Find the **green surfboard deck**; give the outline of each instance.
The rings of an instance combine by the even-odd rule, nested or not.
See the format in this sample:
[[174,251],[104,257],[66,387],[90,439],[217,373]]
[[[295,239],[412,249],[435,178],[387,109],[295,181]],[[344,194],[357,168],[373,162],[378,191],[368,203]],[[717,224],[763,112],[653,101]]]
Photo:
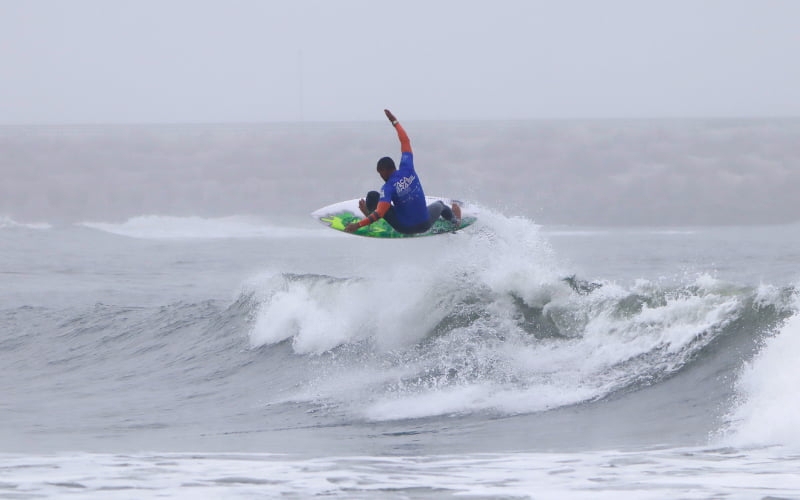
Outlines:
[[[360,228],[353,234],[365,237],[391,239],[424,237],[450,233],[466,228],[477,221],[477,211],[459,202],[462,209],[462,221],[457,229],[451,223],[440,218],[428,231],[421,233],[408,235],[395,231],[386,221],[382,219],[365,227]],[[310,215],[332,229],[344,232],[345,227],[350,223],[360,221],[363,217],[358,208],[358,198],[338,203],[321,208]],[[438,197],[425,197],[428,204],[440,200],[448,204],[453,203],[450,199]]]

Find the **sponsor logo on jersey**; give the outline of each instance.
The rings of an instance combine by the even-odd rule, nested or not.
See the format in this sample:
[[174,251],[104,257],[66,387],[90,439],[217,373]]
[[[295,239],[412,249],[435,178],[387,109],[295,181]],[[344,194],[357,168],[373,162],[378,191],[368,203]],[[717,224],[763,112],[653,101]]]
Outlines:
[[410,175],[399,180],[395,183],[395,187],[397,194],[401,196],[407,193],[416,179],[416,176]]

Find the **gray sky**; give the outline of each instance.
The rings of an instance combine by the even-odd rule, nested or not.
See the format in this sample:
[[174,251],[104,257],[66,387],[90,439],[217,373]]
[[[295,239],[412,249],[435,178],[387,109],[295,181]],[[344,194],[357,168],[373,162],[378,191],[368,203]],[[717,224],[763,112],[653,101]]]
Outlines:
[[760,116],[800,116],[800,2],[792,0],[605,0],[601,1],[475,0],[295,0],[291,1],[223,0],[0,0],[0,123],[210,122],[328,120],[377,120],[386,106],[405,119],[457,119]]

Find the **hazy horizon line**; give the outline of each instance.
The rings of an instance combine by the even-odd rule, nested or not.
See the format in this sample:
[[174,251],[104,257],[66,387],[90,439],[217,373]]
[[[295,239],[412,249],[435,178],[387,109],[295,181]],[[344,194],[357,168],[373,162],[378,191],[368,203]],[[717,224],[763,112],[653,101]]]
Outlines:
[[[408,123],[489,123],[496,122],[500,123],[517,122],[636,122],[659,121],[761,121],[770,120],[787,121],[800,120],[800,115],[700,115],[670,116],[651,116],[627,117],[623,116],[593,117],[550,117],[516,118],[406,118],[400,121]],[[384,123],[386,119],[376,118],[377,119],[308,120],[239,120],[199,121],[62,121],[22,122],[0,122],[0,127],[8,128],[15,127],[51,127],[74,126],[78,127],[111,126],[179,126],[196,125],[200,126],[255,125],[312,125],[317,124],[368,123]]]

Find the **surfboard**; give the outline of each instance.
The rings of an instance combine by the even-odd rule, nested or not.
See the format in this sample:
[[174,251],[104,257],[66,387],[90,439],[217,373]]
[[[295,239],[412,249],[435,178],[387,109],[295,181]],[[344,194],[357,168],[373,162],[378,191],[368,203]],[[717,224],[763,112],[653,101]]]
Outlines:
[[[426,203],[430,204],[436,201],[442,201],[449,206],[454,202],[458,203],[461,208],[462,214],[461,224],[455,229],[451,223],[441,218],[426,232],[410,235],[397,232],[383,219],[364,227],[358,229],[354,234],[359,236],[375,238],[408,238],[430,236],[455,232],[476,223],[478,212],[476,208],[462,202],[442,197],[426,196]],[[358,222],[364,217],[358,207],[359,199],[353,199],[332,204],[319,209],[311,213],[311,216],[323,224],[335,230],[344,232],[345,227],[352,222]]]

